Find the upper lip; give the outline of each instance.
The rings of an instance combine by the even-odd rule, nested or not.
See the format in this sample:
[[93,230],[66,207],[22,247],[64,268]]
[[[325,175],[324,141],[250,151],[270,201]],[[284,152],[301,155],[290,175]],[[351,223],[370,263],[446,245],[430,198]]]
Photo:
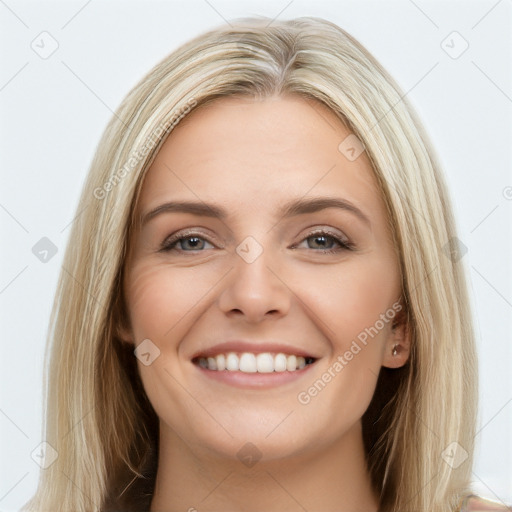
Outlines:
[[192,357],[192,359],[199,357],[213,357],[219,354],[226,354],[231,352],[238,353],[242,353],[246,352],[258,354],[259,353],[283,353],[289,355],[293,355],[317,359],[318,357],[303,349],[291,345],[274,342],[254,342],[242,341],[229,341],[217,344],[205,349],[196,352]]

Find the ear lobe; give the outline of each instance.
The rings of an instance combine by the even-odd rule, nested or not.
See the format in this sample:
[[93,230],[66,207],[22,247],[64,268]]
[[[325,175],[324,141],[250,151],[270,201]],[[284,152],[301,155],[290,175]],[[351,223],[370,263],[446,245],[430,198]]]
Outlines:
[[382,366],[389,368],[399,368],[405,365],[410,356],[411,346],[411,330],[407,321],[407,316],[402,310],[397,316],[385,344],[385,352],[383,358]]

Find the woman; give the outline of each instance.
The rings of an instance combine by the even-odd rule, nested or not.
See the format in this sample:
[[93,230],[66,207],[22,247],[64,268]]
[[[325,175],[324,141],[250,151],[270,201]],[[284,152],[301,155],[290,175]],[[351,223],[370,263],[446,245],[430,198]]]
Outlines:
[[306,18],[281,22],[252,18],[209,32],[184,45],[155,67],[129,94],[106,129],[86,182],[64,261],[53,314],[46,402],[46,439],[59,456],[42,474],[38,491],[25,510],[126,511],[224,510],[423,511],[485,510],[488,505],[472,496],[468,484],[471,471],[476,409],[476,359],[464,274],[457,254],[454,222],[441,172],[419,122],[394,81],[359,43],[334,24],[318,19]]

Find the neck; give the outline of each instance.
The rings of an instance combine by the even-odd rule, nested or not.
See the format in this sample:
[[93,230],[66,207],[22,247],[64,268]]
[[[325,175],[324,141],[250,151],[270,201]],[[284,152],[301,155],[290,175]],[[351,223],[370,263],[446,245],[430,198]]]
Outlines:
[[298,512],[318,510],[325,512],[378,512],[378,499],[372,488],[365,461],[361,427],[357,424],[333,445],[321,452],[297,455],[284,459],[267,461],[263,458],[251,467],[246,467],[238,460],[209,455],[199,456],[172,431],[161,422],[160,429],[159,462],[154,492],[150,512],[199,511],[203,512],[241,510],[248,512]]

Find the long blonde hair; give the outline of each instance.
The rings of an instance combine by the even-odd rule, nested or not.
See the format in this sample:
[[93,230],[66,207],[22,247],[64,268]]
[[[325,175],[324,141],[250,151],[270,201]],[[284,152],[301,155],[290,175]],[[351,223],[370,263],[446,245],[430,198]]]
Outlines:
[[[471,471],[476,414],[477,378],[474,338],[462,260],[457,256],[455,223],[443,178],[429,141],[403,93],[390,76],[359,42],[333,23],[315,17],[275,22],[265,18],[245,18],[204,34],[183,45],[154,67],[128,94],[109,123],[98,146],[79,203],[62,266],[50,322],[44,372],[45,420],[42,437],[58,452],[58,459],[41,471],[38,489],[23,511],[80,512],[106,510],[136,490],[142,498],[150,497],[157,462],[158,419],[142,387],[133,352],[117,338],[117,326],[127,321],[122,290],[123,266],[130,234],[136,225],[133,216],[145,173],[173,126],[190,110],[224,96],[241,95],[262,98],[279,94],[294,94],[318,100],[328,106],[363,143],[387,207],[401,269],[403,294],[412,338],[412,351],[408,364],[400,370],[382,370],[373,401],[362,421],[370,475],[381,500],[381,511],[451,512],[466,492]],[[456,450],[458,463],[449,463]]]

